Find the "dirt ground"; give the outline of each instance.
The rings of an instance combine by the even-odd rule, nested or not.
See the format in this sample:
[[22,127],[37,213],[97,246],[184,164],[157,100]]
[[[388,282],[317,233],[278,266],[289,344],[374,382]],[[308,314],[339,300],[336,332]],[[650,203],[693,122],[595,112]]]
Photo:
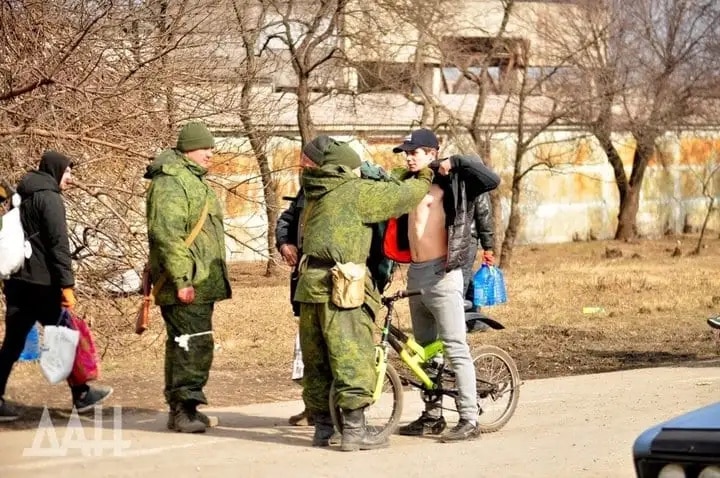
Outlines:
[[[512,265],[506,272],[509,303],[486,309],[487,314],[506,325],[506,330],[471,334],[471,346],[488,343],[502,347],[516,359],[522,379],[591,373],[696,361],[717,357],[720,345],[705,323],[707,317],[720,310],[720,292],[717,272],[720,268],[720,238],[715,234],[705,240],[706,246],[698,256],[690,254],[697,240],[696,236],[673,237],[655,241],[644,240],[632,243],[594,241],[516,248]],[[207,393],[213,406],[220,407],[300,398],[300,387],[289,380],[296,326],[288,302],[287,271],[275,277],[265,277],[263,264],[237,264],[232,267],[233,299],[217,304],[215,319],[216,354]],[[135,297],[126,303],[128,312],[121,316],[105,304],[104,312],[92,311],[97,338],[104,352],[102,383],[115,387],[112,403],[143,410],[162,409],[164,333],[159,312],[155,309],[150,330],[140,337],[132,333],[132,306],[139,301]],[[35,363],[17,364],[9,383],[7,399],[25,406],[24,421],[37,420],[44,404],[57,409],[69,409],[69,394],[64,385],[48,386]],[[405,329],[410,328],[405,301],[398,306],[399,324]],[[404,287],[404,270],[399,271],[390,289],[395,290]],[[601,308],[601,312],[583,313],[583,307]],[[679,243],[680,255],[672,254]]]

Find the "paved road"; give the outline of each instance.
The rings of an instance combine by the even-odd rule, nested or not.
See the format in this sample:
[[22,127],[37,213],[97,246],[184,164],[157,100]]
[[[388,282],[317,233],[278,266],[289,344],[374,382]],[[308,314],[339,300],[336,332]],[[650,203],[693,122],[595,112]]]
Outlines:
[[[630,452],[633,440],[641,431],[659,421],[720,399],[720,362],[693,367],[670,367],[529,381],[524,384],[517,413],[504,429],[474,442],[443,444],[430,439],[393,436],[391,448],[368,452],[342,453],[334,449],[317,449],[309,447],[311,429],[285,426],[286,417],[300,409],[300,402],[273,403],[215,410],[222,424],[204,435],[189,436],[165,431],[165,413],[123,415],[120,441],[126,441],[129,448],[120,450],[121,456],[114,456],[112,449],[99,450],[98,456],[82,456],[77,428],[68,428],[66,420],[54,419],[54,430],[58,445],[71,444],[67,431],[73,432],[79,448],[69,448],[66,456],[52,457],[22,456],[25,448],[47,454],[53,435],[46,430],[41,447],[32,448],[36,429],[0,432],[0,478],[44,477],[65,478],[82,476],[105,477],[345,477],[529,477],[634,477]],[[405,420],[412,420],[421,406],[417,394],[409,391],[406,395]],[[106,410],[101,438],[112,444],[113,415]],[[87,440],[94,437],[93,423],[88,419],[82,434]]]

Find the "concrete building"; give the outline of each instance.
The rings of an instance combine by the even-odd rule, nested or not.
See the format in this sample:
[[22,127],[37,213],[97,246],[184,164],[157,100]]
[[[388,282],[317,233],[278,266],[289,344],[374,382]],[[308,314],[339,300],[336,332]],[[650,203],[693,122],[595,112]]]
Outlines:
[[[531,168],[522,183],[520,243],[543,243],[610,238],[616,230],[619,200],[613,172],[602,149],[582,125],[562,118],[545,127],[564,90],[571,87],[593,88],[589,85],[573,85],[573,72],[558,68],[556,51],[549,39],[557,36],[561,22],[578,17],[576,1],[520,1],[511,15],[504,19],[501,1],[470,0],[454,2],[407,2],[406,10],[386,10],[351,1],[337,34],[320,46],[318,55],[340,47],[346,61],[331,59],[316,70],[311,79],[311,115],[317,131],[350,140],[364,157],[388,168],[403,162],[391,149],[419,124],[434,126],[442,139],[442,154],[476,149],[466,129],[457,125],[470,123],[475,119],[487,140],[489,156],[484,159],[504,178],[500,189],[503,220],[507,222],[518,132],[518,122],[521,117],[527,135],[538,133],[522,160],[523,169]],[[666,134],[657,143],[657,152],[648,169],[641,195],[638,228],[641,234],[651,236],[697,228],[702,224],[710,197],[717,195],[720,178],[712,176],[719,159],[720,135],[715,128],[704,125]],[[258,260],[265,257],[267,219],[263,211],[264,197],[256,160],[243,133],[243,126],[233,112],[208,117],[221,144],[212,172],[231,189],[221,190],[232,240],[227,241],[231,260]],[[272,62],[267,62],[256,91],[263,104],[254,120],[267,136],[267,148],[279,196],[291,195],[297,190],[297,165],[300,149],[295,92],[298,82],[287,50],[270,42]],[[630,136],[619,131],[613,137],[629,174],[636,143]],[[479,89],[473,74],[488,77],[478,114]],[[712,214],[710,228],[720,228],[716,212]],[[545,80],[536,88],[527,85],[540,78]],[[505,24],[504,35],[497,35],[501,24]]]

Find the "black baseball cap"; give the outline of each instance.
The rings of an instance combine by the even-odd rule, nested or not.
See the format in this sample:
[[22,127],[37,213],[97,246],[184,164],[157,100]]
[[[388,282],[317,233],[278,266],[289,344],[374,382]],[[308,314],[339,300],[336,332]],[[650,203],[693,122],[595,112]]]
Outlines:
[[413,131],[405,140],[402,144],[392,149],[394,153],[413,151],[419,148],[424,147],[435,149],[439,149],[439,143],[436,135],[431,130],[424,128]]

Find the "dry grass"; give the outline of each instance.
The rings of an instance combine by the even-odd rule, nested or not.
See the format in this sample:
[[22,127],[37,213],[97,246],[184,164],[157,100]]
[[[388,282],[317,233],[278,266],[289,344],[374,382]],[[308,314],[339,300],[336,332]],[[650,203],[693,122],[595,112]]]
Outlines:
[[[485,311],[507,327],[504,331],[473,334],[470,338],[471,344],[490,343],[503,347],[517,360],[522,378],[529,378],[584,373],[715,358],[719,347],[703,319],[720,308],[717,273],[720,268],[720,239],[711,238],[700,256],[671,257],[676,238],[634,243],[592,242],[517,248],[512,269],[506,271],[509,303]],[[215,336],[218,346],[208,392],[215,406],[300,398],[300,388],[289,380],[296,323],[288,303],[287,276],[264,278],[264,266],[259,264],[239,264],[232,267],[233,299],[218,304],[215,316]],[[129,320],[112,330],[125,330],[124,335],[102,338],[112,344],[104,359],[104,381],[116,387],[117,402],[148,408],[162,407],[162,370],[164,335],[161,319],[156,310],[151,329],[140,338],[132,334]],[[34,364],[18,366],[10,381],[9,396],[32,405],[49,401],[59,406],[67,405],[67,397],[45,384]],[[399,306],[399,323],[406,329],[409,323],[407,307],[403,300]],[[606,259],[606,248],[620,249],[623,257]],[[583,314],[583,306],[603,307],[604,313]],[[683,247],[687,252],[694,246],[695,238],[685,236]],[[405,286],[402,270],[391,287],[395,289]]]

